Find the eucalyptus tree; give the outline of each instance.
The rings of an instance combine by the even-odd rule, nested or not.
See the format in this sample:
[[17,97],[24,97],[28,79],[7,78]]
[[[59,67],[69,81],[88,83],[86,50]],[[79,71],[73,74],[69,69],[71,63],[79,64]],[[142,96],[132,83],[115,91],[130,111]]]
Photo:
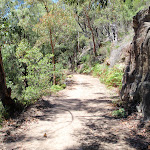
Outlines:
[[53,56],[52,60],[53,66],[53,84],[56,84],[56,78],[55,74],[56,70],[55,61],[56,61],[55,56],[55,46],[60,36],[60,32],[65,32],[69,27],[70,26],[73,19],[72,18],[71,12],[68,12],[66,8],[60,5],[62,4],[58,3],[53,3],[52,1],[46,0],[38,0],[36,1],[28,0],[28,2],[31,6],[32,5],[39,3],[43,5],[43,9],[45,10],[45,14],[40,18],[38,23],[35,25],[34,30],[35,31],[37,32],[39,36],[39,40],[37,40],[36,45],[37,46],[41,45],[44,43],[45,43],[49,42],[50,44]]
[[93,46],[93,53],[95,57],[97,55],[96,46],[96,27],[94,26],[94,22],[96,15],[95,16],[97,8],[99,8],[107,6],[108,1],[106,0],[91,0],[93,1],[89,0],[64,0],[65,3],[73,6],[74,8],[75,17],[78,24],[82,30],[85,35],[86,36],[90,36],[92,40]]

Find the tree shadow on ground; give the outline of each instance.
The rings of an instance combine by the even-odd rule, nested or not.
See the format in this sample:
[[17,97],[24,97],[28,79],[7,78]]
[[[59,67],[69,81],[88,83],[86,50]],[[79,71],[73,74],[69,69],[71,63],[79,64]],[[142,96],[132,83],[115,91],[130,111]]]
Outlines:
[[21,134],[17,136],[11,135],[5,135],[5,137],[3,141],[3,142],[8,143],[12,143],[18,141],[18,142],[23,140],[25,137],[25,135],[23,134]]
[[139,137],[139,135],[137,135],[132,137],[131,136],[125,139],[127,142],[127,144],[128,142],[130,146],[138,150],[148,150],[148,146],[150,145],[150,142],[145,142],[145,140],[141,138],[145,138],[143,137]]
[[[42,99],[32,106],[31,106],[25,111],[28,113],[21,116],[21,120],[20,121],[18,120],[19,123],[16,123],[20,125],[14,125],[14,129],[12,130],[15,130],[21,126],[26,120],[26,115],[28,116],[28,115],[33,119],[38,119],[44,121],[51,121],[51,122],[55,121],[56,117],[55,116],[59,114],[69,113],[73,120],[74,115],[70,112],[73,111],[86,111],[91,114],[93,114],[92,116],[87,116],[89,117],[84,116],[81,116],[81,119],[84,119],[84,122],[87,122],[92,119],[93,120],[99,120],[100,118],[100,116],[95,116],[97,117],[93,119],[94,116],[94,113],[101,112],[107,112],[108,110],[108,108],[95,107],[92,107],[93,103],[95,105],[102,103],[111,103],[111,101],[109,100],[103,100],[107,98],[105,97],[100,97],[103,98],[98,100],[96,99],[89,99],[85,101],[84,100],[76,99],[63,99],[60,97],[55,97],[56,104],[51,104],[50,101]],[[23,133],[13,137],[9,136],[6,133],[6,137],[3,142],[6,143],[13,143],[21,141],[31,141],[36,139],[37,140],[43,140],[43,138],[32,137],[32,134],[31,137],[25,139],[25,135]],[[87,146],[92,149],[94,146],[96,150],[96,147],[100,147],[99,144],[95,144],[95,141],[94,143],[90,143],[90,145],[84,145],[84,148],[82,149],[86,149]],[[102,139],[102,137],[95,137],[98,139]],[[104,137],[106,138],[104,139],[109,141],[108,137]],[[36,110],[37,111],[42,112],[36,114]],[[71,123],[70,121],[69,125]],[[90,125],[89,128],[91,127]]]
[[[104,149],[102,145],[101,146],[101,142],[108,143],[117,143],[118,141],[118,135],[117,135],[112,132],[109,132],[113,129],[111,127],[106,125],[110,123],[111,121],[111,125],[115,126],[115,123],[113,122],[114,118],[109,115],[108,112],[113,110],[113,108],[109,107],[110,108],[100,107],[101,104],[110,104],[112,103],[109,97],[103,95],[97,99],[84,99],[86,100],[76,99],[63,98],[59,96],[57,96],[53,97],[54,101],[53,105],[49,100],[43,99],[40,100],[35,104],[31,106],[26,110],[27,114],[28,115],[32,118],[38,119],[42,121],[48,121],[52,122],[56,120],[56,116],[60,114],[62,114],[69,113],[71,118],[73,118],[71,120],[66,126],[70,125],[73,120],[74,116],[71,112],[74,111],[85,111],[91,115],[87,116],[75,116],[79,118],[83,120],[86,127],[86,128],[81,131],[76,131],[75,136],[82,135],[81,142],[80,140],[82,150],[99,150]],[[44,137],[33,137],[32,135],[29,137],[27,139],[24,133],[18,135],[13,139],[6,139],[2,142],[9,143],[13,143],[21,141],[26,141],[26,142],[35,140],[35,139],[40,141],[44,140]],[[90,84],[82,83],[83,88],[84,87],[91,87],[91,85]],[[22,121],[20,125],[26,120],[26,118],[25,120],[26,115],[22,115]],[[72,81],[71,86],[73,85],[77,85],[78,83]],[[105,135],[97,134],[102,132],[103,132],[107,133]],[[39,112],[41,112],[36,114],[37,110]],[[102,116],[101,112],[104,112]],[[74,148],[71,148],[67,150],[70,150]],[[101,115],[98,116],[98,114],[101,114]]]
[[[120,135],[125,131],[121,130],[117,132],[114,132],[114,130],[119,123],[119,120],[117,120],[108,113],[114,110],[114,108],[108,107],[107,108],[106,104],[111,104],[112,102],[109,97],[106,96],[102,93],[94,93],[96,94],[100,94],[101,96],[97,99],[72,99],[66,98],[67,96],[65,98],[60,96],[55,96],[53,97],[54,101],[54,104],[51,104],[50,100],[42,99],[40,100],[35,104],[29,107],[26,111],[21,117],[18,121],[17,125],[14,125],[14,129],[16,129],[23,124],[26,120],[26,115],[39,120],[52,122],[56,120],[57,118],[56,116],[60,114],[64,114],[69,113],[71,118],[69,122],[62,127],[62,128],[66,127],[71,124],[74,118],[74,117],[72,113],[74,111],[85,111],[87,112],[89,116],[74,116],[77,118],[83,120],[84,126],[85,124],[84,128],[76,131],[75,132],[73,136],[81,137],[79,142],[81,146],[78,150],[104,150],[105,148],[102,144],[102,143],[109,144],[117,144],[119,141]],[[142,149],[147,148],[147,147],[149,143],[145,141],[144,137],[140,136],[135,132],[132,136],[128,134],[127,134],[125,139],[123,140],[132,147],[138,149]],[[3,142],[6,143],[13,143],[22,141],[25,142],[31,142],[35,140],[40,141],[46,140],[44,139],[46,138],[42,136],[38,137],[39,136],[35,137],[32,134],[28,137],[23,133],[20,134],[15,136],[11,135],[6,135]],[[70,81],[70,86],[76,85],[80,85],[80,84],[73,81]],[[91,87],[92,85],[84,83],[82,83],[83,88],[84,87]],[[74,147],[66,149],[67,150],[76,150]],[[104,107],[100,106],[102,103]],[[114,97],[115,100],[118,97]],[[51,138],[51,134],[50,136],[47,138]],[[41,113],[36,113],[36,112],[40,112]],[[61,129],[60,127],[58,130]]]
[[119,100],[120,98],[120,96],[111,96],[110,98],[113,100]]
[[[56,103],[57,107],[62,107],[67,109],[71,111],[72,110],[76,110],[76,111],[80,110],[84,110],[88,112],[89,111],[92,109],[93,111],[93,113],[99,111],[108,110],[108,108],[102,108],[98,106],[98,104],[105,103],[109,104],[113,102],[107,98],[109,97],[107,97],[101,96],[103,97],[99,97],[98,99],[87,99],[83,100],[77,99],[69,99],[65,98],[67,99],[58,98],[56,99],[57,105]],[[97,108],[95,107],[96,105],[97,107]]]
[[[103,146],[104,143],[109,144],[109,143],[114,144],[116,144],[117,143],[119,139],[119,135],[113,133],[113,131],[111,126],[109,126],[110,122],[110,120],[105,118],[100,118],[102,119],[92,120],[88,120],[88,122],[86,124],[86,128],[81,131],[83,132],[80,132],[81,136],[82,135],[80,140],[82,147],[83,150],[104,150],[105,148]],[[75,133],[78,134],[79,134],[79,133]],[[114,125],[115,127],[115,124]]]
[[[49,101],[41,99],[36,102],[36,103],[31,105],[24,110],[21,114],[13,118],[13,122],[12,124],[10,120],[10,123],[8,125],[9,128],[5,131],[3,132],[5,132],[3,140],[4,143],[10,143],[17,142],[21,141],[25,139],[25,134],[23,133],[15,134],[11,134],[16,131],[23,125],[23,124],[27,122],[32,121],[35,119],[51,121],[55,120],[55,118],[53,116],[57,113],[54,111],[52,111],[52,108],[54,108],[54,104],[53,106]],[[39,116],[37,112],[46,112],[47,110],[47,113],[43,113],[40,115]],[[33,139],[35,138],[34,136]]]
[[129,135],[128,133],[125,139],[126,142],[132,147],[138,150],[148,150],[148,146],[150,146],[150,141],[147,141],[147,137],[143,136],[144,135],[139,135],[136,130],[132,130]]
[[92,143],[88,144],[90,145],[84,144],[83,144],[79,147],[78,148],[74,147],[71,147],[64,150],[104,150],[103,146],[99,143],[98,142],[94,142]]
[[82,86],[87,88],[88,87],[93,87],[93,85],[88,83],[82,83]]

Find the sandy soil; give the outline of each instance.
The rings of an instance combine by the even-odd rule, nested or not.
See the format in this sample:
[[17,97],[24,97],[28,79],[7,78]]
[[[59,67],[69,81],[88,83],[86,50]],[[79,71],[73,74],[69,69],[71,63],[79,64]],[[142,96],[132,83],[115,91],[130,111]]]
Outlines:
[[99,82],[99,79],[90,76],[84,75],[73,75],[73,78],[69,79],[67,88],[61,91],[55,96],[44,97],[32,106],[17,119],[13,119],[6,123],[4,128],[0,130],[0,149],[7,150],[75,150],[127,150],[144,149],[148,149],[150,142],[148,141],[149,137],[146,137],[148,131],[141,125],[139,129],[137,129],[139,122],[139,118],[135,114],[129,118],[125,119],[117,119],[113,118],[111,114],[114,109],[112,105],[112,101],[113,97],[109,90],[105,86]]

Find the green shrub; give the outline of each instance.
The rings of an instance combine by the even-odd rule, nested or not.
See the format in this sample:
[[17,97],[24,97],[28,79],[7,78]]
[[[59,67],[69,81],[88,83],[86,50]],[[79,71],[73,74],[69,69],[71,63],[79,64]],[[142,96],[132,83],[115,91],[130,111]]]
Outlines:
[[104,46],[100,47],[98,51],[97,50],[98,55],[100,55],[104,57],[105,58],[110,56],[111,48],[111,42],[105,42],[107,43],[102,43],[103,45]]
[[72,75],[68,75],[67,78],[72,78],[74,76]]
[[63,89],[66,88],[66,84],[62,84],[61,86]]
[[90,61],[91,57],[88,53],[87,55],[83,56],[81,60],[82,63],[85,63]]
[[51,91],[55,93],[63,89],[63,87],[59,85],[52,85],[50,89],[51,89]]
[[[53,79],[53,74],[55,73],[56,79],[57,84],[62,85],[63,83],[64,78],[64,74],[62,72],[63,66],[60,64],[56,63],[55,66],[55,72],[53,70],[52,59],[53,55],[51,54],[49,54],[43,55],[40,50],[41,49],[34,47],[32,49],[28,43],[23,41],[18,46],[16,54],[20,63],[21,64],[25,64],[26,66],[26,76],[23,76],[19,77],[21,81],[27,80],[28,87],[27,85],[26,89],[24,86],[22,89],[22,93],[19,95],[23,96],[19,98],[21,102],[24,105],[29,105],[31,104],[41,97],[41,95],[46,95],[50,93],[50,89],[52,85]],[[55,91],[57,91],[58,87],[54,88],[54,87],[51,88]],[[17,98],[19,97],[17,96],[16,96]]]
[[86,74],[90,74],[92,72],[92,68],[90,66],[86,65],[87,66],[83,69],[83,73]]
[[121,118],[125,117],[125,112],[124,108],[120,108],[119,110],[116,110],[112,112],[112,116],[117,118]]
[[0,128],[2,125],[2,121],[3,123],[4,119],[8,119],[9,117],[9,113],[8,113],[6,108],[5,110],[1,102],[0,103]]
[[114,107],[122,107],[124,102],[119,99],[120,100],[113,100],[112,103]]
[[109,69],[107,76],[106,83],[108,86],[119,87],[123,84],[122,83],[121,80],[122,82],[123,71],[115,67],[111,69]]
[[31,86],[27,87],[23,96],[24,96],[24,100],[23,100],[20,102],[24,104],[22,105],[29,105],[35,102],[35,100],[37,100],[41,95],[40,89],[38,88],[33,87],[35,86]]
[[122,68],[117,65],[116,64],[113,68],[109,68],[107,65],[103,64],[97,64],[93,66],[95,67],[91,67],[85,63],[79,73],[81,73],[90,74],[92,71],[92,75],[96,77],[99,77],[100,81],[105,84],[109,87],[116,87],[120,89],[121,89],[122,83],[123,72],[123,68]]
[[100,81],[103,83],[104,83],[108,86],[114,87],[118,87],[120,88],[122,84],[123,69],[121,69],[116,66],[115,66],[112,68],[110,68],[104,64],[97,64],[93,67],[92,72],[93,70],[93,76],[98,76],[100,77]]

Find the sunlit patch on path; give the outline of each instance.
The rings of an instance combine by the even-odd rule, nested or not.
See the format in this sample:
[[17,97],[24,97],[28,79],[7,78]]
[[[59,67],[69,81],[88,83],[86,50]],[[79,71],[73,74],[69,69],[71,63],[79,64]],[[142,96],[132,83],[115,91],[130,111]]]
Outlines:
[[132,139],[132,134],[125,124],[118,119],[112,118],[111,113],[114,109],[111,104],[112,102],[111,97],[108,90],[104,85],[99,82],[99,79],[90,76],[84,75],[73,75],[72,82],[66,89],[61,91],[55,96],[44,97],[38,104],[31,108],[32,112],[30,115],[30,119],[26,121],[19,127],[10,131],[10,135],[3,134],[2,144],[0,145],[3,149],[30,150],[110,150],[130,150],[134,150],[138,148],[147,148],[149,143],[142,141],[138,141],[141,145],[135,144],[135,139]]

